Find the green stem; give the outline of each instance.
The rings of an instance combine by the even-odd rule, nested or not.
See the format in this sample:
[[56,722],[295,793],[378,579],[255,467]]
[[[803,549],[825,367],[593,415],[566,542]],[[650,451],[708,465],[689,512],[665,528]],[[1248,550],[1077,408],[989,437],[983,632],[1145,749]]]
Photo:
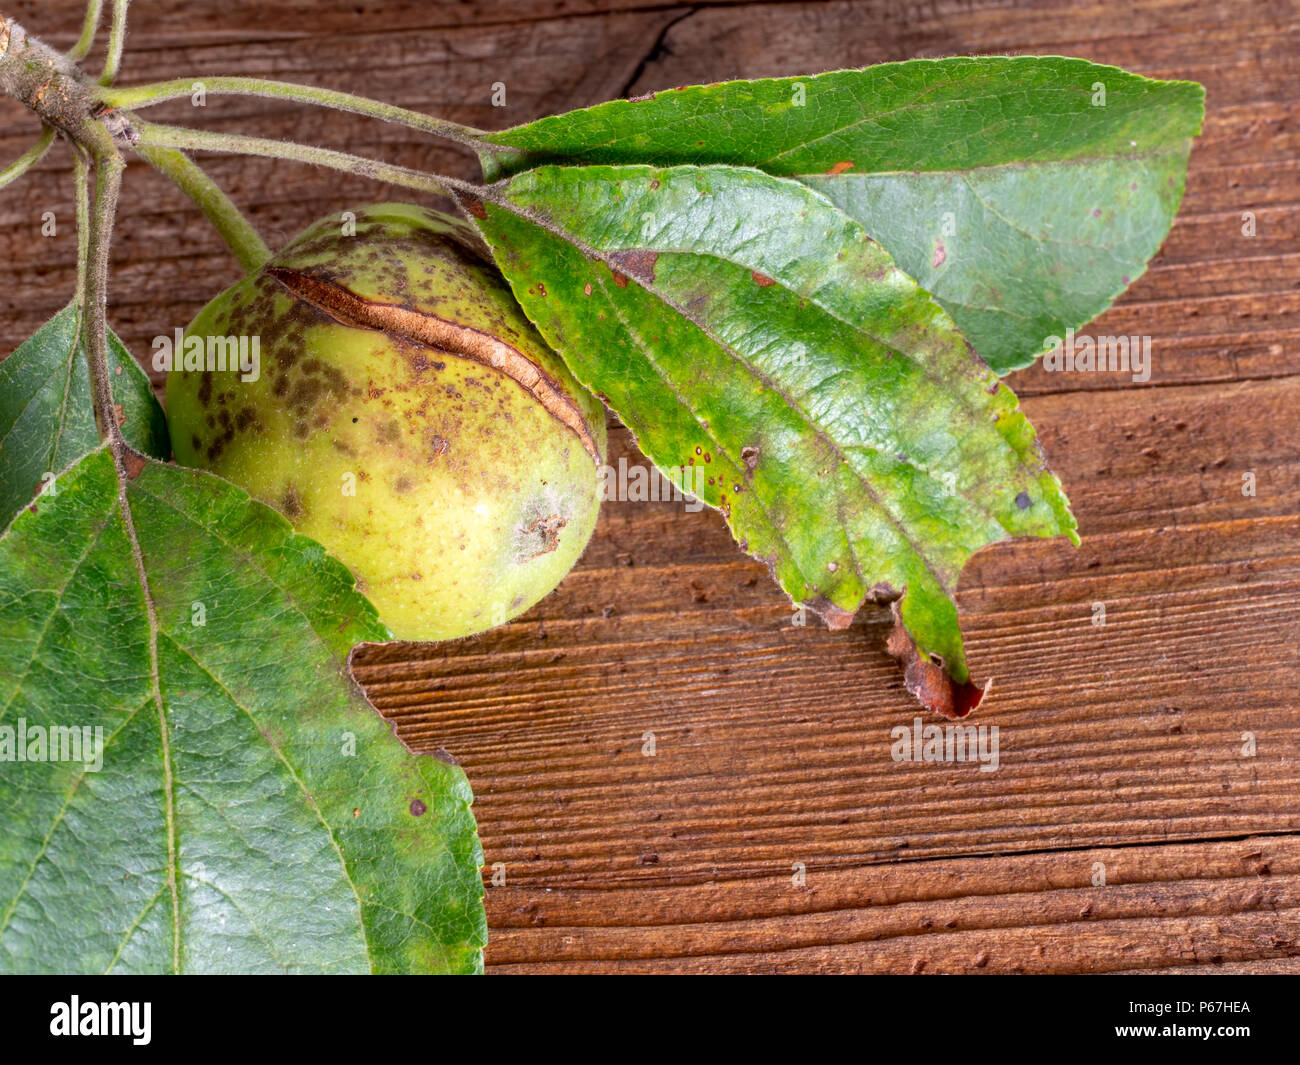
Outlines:
[[109,87],[115,79],[119,70],[125,40],[127,13],[130,0],[114,0],[112,20],[109,33],[107,58],[98,84]]
[[89,0],[82,29],[81,36],[71,50],[67,53],[67,57],[74,62],[79,62],[87,56],[93,44],[101,17],[103,0]]
[[165,147],[148,147],[142,144],[138,148],[139,154],[176,184],[203,212],[225,241],[244,271],[251,274],[261,267],[270,257],[271,251],[256,230],[219,186],[191,159],[178,149]]
[[116,448],[125,446],[113,409],[111,381],[108,368],[106,311],[110,245],[124,165],[121,156],[115,153],[97,156],[95,163],[95,197],[90,219],[84,277],[82,335],[87,358],[95,416],[101,440],[108,441]]
[[289,142],[196,130],[137,121],[134,127],[139,136],[138,144],[145,147],[175,148],[185,150],[218,151],[291,160],[338,170],[428,193],[449,195],[458,192],[484,198],[486,190],[471,183],[380,162],[347,153]]
[[248,77],[214,77],[195,79],[183,79],[126,87],[100,90],[98,96],[106,105],[134,110],[189,96],[199,89],[208,94],[247,95],[290,100],[358,114],[405,126],[480,150],[483,146],[481,139],[486,132],[422,113],[347,93],[312,86]]
[[4,187],[20,177],[40,161],[45,155],[51,146],[54,138],[54,129],[47,125],[42,131],[36,143],[6,168],[0,171],[0,188]]
[[89,241],[90,215],[88,185],[89,166],[86,157],[79,147],[74,152],[74,172],[76,221],[78,245],[77,272],[77,301],[79,305],[84,305],[86,291],[86,274],[89,255]]

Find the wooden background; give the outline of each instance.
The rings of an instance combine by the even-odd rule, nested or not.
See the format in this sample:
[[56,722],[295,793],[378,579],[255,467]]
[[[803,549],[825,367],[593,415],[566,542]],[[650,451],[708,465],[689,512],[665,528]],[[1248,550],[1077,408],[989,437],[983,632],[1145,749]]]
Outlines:
[[[892,762],[889,729],[913,721],[914,708],[884,647],[886,612],[868,608],[846,633],[798,627],[764,567],[740,554],[718,515],[669,504],[608,504],[589,552],[558,591],[513,625],[455,645],[394,645],[365,653],[359,676],[412,746],[453,751],[473,782],[486,857],[506,881],[488,888],[489,971],[876,971],[907,972],[1300,971],[1300,374],[1300,223],[1300,14],[1293,2],[1203,0],[846,2],[677,4],[670,0],[427,2],[416,0],[235,0],[213,5],[135,0],[123,82],[241,72],[350,89],[487,128],[674,84],[810,72],[911,57],[971,53],[1060,53],[1206,84],[1209,108],[1179,219],[1155,264],[1095,329],[1154,336],[1151,380],[1022,372],[1011,379],[1074,503],[1085,542],[1026,542],[989,547],[965,571],[960,599],[973,675],[995,683],[975,722],[1000,727],[1000,769]],[[237,272],[208,225],[165,181],[133,162],[115,251],[110,320],[137,354],[188,318]],[[75,242],[67,148],[60,146],[25,183],[0,194],[0,350],[10,351],[70,296]],[[269,102],[225,98],[158,109],[161,118],[336,146],[471,177],[473,160],[405,130]],[[401,194],[330,173],[242,158],[210,158],[210,170],[276,246],[319,215]],[[75,39],[81,0],[4,1],[2,9],[57,45]],[[0,158],[20,153],[34,129],[28,116],[0,105]],[[614,454],[643,462],[624,430],[613,428]],[[61,220],[57,237],[39,236],[44,210]],[[493,82],[506,84],[507,107],[490,107]],[[1242,236],[1243,211],[1255,213],[1257,235]],[[1093,603],[1106,604],[1106,626],[1093,626]],[[1255,474],[1256,495],[1243,496],[1243,473]]]

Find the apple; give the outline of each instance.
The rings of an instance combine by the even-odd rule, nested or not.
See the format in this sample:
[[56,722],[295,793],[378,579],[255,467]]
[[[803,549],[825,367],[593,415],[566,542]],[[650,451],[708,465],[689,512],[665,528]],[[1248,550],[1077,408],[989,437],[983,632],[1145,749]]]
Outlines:
[[379,204],[315,223],[263,266],[209,303],[188,327],[165,386],[175,461],[215,472],[283,513],[297,531],[315,539],[350,568],[396,638],[412,640],[450,639],[483,631],[528,609],[557,586],[581,555],[595,527],[599,502],[597,473],[606,445],[603,406],[576,381],[527,320],[469,226],[452,217],[412,205]]

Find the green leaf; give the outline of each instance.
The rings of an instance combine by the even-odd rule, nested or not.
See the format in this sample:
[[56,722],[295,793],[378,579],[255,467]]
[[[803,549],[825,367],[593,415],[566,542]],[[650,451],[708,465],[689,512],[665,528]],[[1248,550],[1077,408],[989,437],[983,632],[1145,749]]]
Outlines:
[[468,203],[525,310],[579,378],[617,410],[651,460],[671,476],[680,467],[695,471],[696,495],[723,511],[742,547],[768,562],[783,589],[835,626],[845,626],[865,599],[897,599],[901,622],[923,660],[941,659],[960,700],[972,698],[952,594],[967,558],[986,543],[1021,535],[1073,534],[1074,522],[1057,480],[1046,468],[1015,397],[970,350],[947,316],[853,220],[809,187],[746,168],[538,167],[494,187],[487,203]]
[[1201,130],[1204,90],[1196,83],[1157,81],[1079,59],[1023,56],[917,60],[807,77],[735,82],[660,92],[647,99],[606,103],[490,135],[487,143],[517,150],[483,152],[488,180],[543,163],[735,164],[794,178],[819,190],[864,226],[911,276],[943,305],[983,358],[1000,375],[1030,364],[1052,337],[1090,321],[1143,272],[1167,234],[1183,193],[1191,139]]
[[[478,970],[485,936],[479,849],[465,776],[458,767],[407,752],[350,678],[346,661],[354,643],[388,635],[344,568],[270,509],[214,476],[126,455],[121,467],[101,448],[59,477],[59,492],[20,514],[0,540],[0,911],[0,970],[11,972],[441,972]],[[101,768],[83,747],[79,760],[13,760],[19,748],[32,756],[35,728],[102,729]]]
[[[58,491],[56,482],[51,490],[51,476],[100,445],[93,414],[86,358],[80,336],[80,311],[75,303],[65,307],[0,364],[0,529],[41,491]],[[114,397],[121,410],[120,425],[125,439],[139,452],[165,460],[171,456],[166,422],[148,379],[119,339],[109,330],[108,354]]]

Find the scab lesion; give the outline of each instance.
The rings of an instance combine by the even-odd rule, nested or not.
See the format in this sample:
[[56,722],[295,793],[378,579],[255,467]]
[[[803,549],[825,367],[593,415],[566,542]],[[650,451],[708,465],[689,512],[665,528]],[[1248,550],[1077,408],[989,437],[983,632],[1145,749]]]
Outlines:
[[524,563],[554,551],[558,546],[561,533],[568,523],[568,518],[557,513],[537,518],[527,524],[517,527],[516,544],[516,557],[518,562]]
[[293,521],[302,517],[304,510],[301,498],[294,484],[287,484],[281,497],[279,508],[284,515]]

